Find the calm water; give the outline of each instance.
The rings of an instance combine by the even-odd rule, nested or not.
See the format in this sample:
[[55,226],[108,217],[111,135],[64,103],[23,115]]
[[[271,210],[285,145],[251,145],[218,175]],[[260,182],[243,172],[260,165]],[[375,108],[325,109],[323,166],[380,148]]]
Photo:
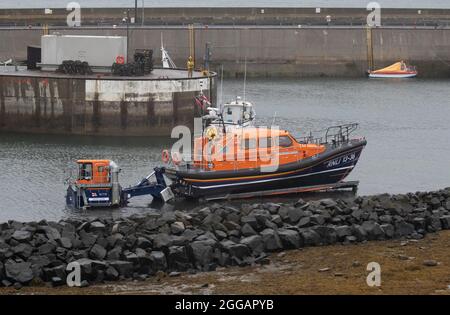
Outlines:
[[[450,123],[450,95],[449,82],[428,80],[382,81],[330,79],[307,80],[247,81],[247,99],[253,101],[261,124],[275,123],[299,136],[304,135],[310,130],[317,131],[331,125],[353,122],[358,122],[362,125],[357,135],[365,136],[369,143],[357,167],[349,179],[361,181],[360,194],[397,193],[421,190],[431,190],[450,186]],[[43,218],[57,220],[63,217],[83,214],[65,210],[64,201],[66,186],[64,181],[68,174],[67,170],[77,158],[106,158],[115,160],[122,167],[121,182],[125,186],[134,184],[159,164],[161,150],[169,145],[170,139],[137,139],[15,135],[0,133],[0,222],[10,219],[27,220],[38,220]],[[117,216],[149,211],[149,198],[143,197],[133,201],[129,208],[114,211],[112,215]],[[224,100],[228,100],[242,94],[242,81],[225,81],[224,86]],[[97,216],[103,212],[94,212]]]
[[[244,1],[236,0],[197,0],[193,1],[177,0],[154,1],[146,0],[137,0],[140,7],[143,3],[148,7],[342,7],[346,8],[351,7],[365,7],[371,1],[367,0],[280,0],[276,1],[270,0],[248,0]],[[449,0],[376,0],[382,7],[389,8],[450,8]],[[0,3],[0,8],[57,8],[64,7],[71,1],[63,0],[43,0],[39,1],[33,0],[23,0],[19,1],[9,0],[2,0]],[[124,7],[129,6],[134,7],[135,0],[76,0],[83,7]]]

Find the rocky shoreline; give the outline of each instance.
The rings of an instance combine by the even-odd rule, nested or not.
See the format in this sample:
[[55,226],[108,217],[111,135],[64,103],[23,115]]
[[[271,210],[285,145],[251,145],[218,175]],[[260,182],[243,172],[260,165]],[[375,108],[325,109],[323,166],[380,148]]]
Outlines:
[[218,204],[213,204],[188,212],[165,212],[158,215],[137,215],[116,220],[110,219],[67,219],[56,223],[46,221],[23,223],[15,221],[0,224],[0,286],[14,286],[50,284],[54,286],[64,285],[68,274],[67,265],[72,262],[78,262],[81,268],[82,286],[103,282],[129,279],[144,280],[149,277],[163,273],[176,276],[179,272],[213,271],[219,266],[264,264],[269,262],[268,253],[304,247],[337,244],[350,244],[375,240],[404,239],[422,239],[426,234],[450,229],[450,188],[434,192],[421,192],[402,195],[383,195],[359,197],[344,199],[325,199],[307,202],[301,199],[294,203],[242,204],[239,208]]

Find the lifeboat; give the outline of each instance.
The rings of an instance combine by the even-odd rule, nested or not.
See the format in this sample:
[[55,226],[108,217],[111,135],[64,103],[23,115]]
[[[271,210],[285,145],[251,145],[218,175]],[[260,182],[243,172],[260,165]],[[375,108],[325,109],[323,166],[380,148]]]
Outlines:
[[287,191],[294,188],[306,191],[321,190],[343,181],[355,167],[367,142],[363,139],[350,138],[352,132],[357,129],[357,123],[329,128],[324,137],[315,139],[311,136],[303,139],[296,139],[286,130],[273,129],[251,126],[244,128],[219,128],[213,124],[204,130],[203,135],[194,139],[194,151],[192,156],[175,165],[168,165],[165,170],[166,176],[172,180],[171,188],[175,194],[194,199],[202,198],[209,199],[220,196],[226,197],[237,194],[245,194],[259,192]]
[[378,70],[373,71],[369,71],[369,77],[372,78],[412,78],[417,76],[418,72],[415,67],[411,66],[408,66],[404,61],[400,61],[388,67]]

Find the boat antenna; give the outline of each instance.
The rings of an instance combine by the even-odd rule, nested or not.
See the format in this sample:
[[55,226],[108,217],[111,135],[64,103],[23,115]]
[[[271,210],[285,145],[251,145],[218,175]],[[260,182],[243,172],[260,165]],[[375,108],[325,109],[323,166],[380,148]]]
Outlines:
[[244,103],[246,100],[246,89],[247,73],[247,56],[245,56],[244,69],[244,84],[243,99]]
[[224,75],[223,77],[224,72],[224,68],[222,63],[221,68],[221,74],[220,91],[220,97],[219,101],[220,111],[222,111],[223,103],[223,83]]
[[276,110],[274,113],[272,124],[272,126],[274,126],[277,114]]

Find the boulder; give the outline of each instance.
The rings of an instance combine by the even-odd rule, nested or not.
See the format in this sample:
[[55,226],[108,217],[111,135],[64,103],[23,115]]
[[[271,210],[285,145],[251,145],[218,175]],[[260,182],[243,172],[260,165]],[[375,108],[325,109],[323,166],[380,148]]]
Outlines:
[[26,242],[30,241],[32,237],[32,233],[28,231],[22,230],[17,230],[12,234],[12,238],[19,242]]
[[239,243],[243,244],[251,250],[254,256],[258,256],[260,254],[264,251],[264,243],[262,237],[258,235],[254,235],[242,239]]
[[203,268],[207,266],[212,262],[213,258],[213,251],[217,241],[210,239],[209,240],[197,241],[192,242],[188,247],[191,256],[194,262],[198,267]]
[[71,249],[72,247],[72,240],[70,238],[66,237],[62,237],[58,240],[61,247],[68,249]]
[[289,222],[292,224],[296,224],[304,215],[304,211],[298,208],[289,208],[288,210],[288,214]]
[[445,215],[447,216],[443,216],[440,218],[441,224],[443,229],[448,229],[446,230],[450,229],[450,215]]
[[352,234],[352,228],[347,225],[343,225],[341,226],[337,226],[335,229],[337,236],[339,241],[343,241],[345,240],[347,236],[351,236]]
[[257,232],[252,228],[250,224],[246,223],[242,226],[241,231],[242,235],[246,237],[248,236],[257,235]]
[[55,252],[57,246],[51,243],[47,243],[38,247],[38,251],[40,255],[47,255],[52,253]]
[[299,231],[302,238],[304,241],[304,245],[307,246],[316,246],[320,244],[320,235],[316,232],[314,230],[308,229],[303,229]]
[[414,226],[411,224],[407,223],[404,221],[400,221],[395,224],[395,235],[399,237],[408,236],[415,232]]
[[300,228],[308,227],[312,225],[311,218],[308,216],[306,217],[301,218],[297,225]]
[[189,269],[191,266],[191,264],[187,254],[186,247],[184,246],[171,246],[168,250],[167,261],[168,259],[168,265],[171,270],[185,271]]
[[393,225],[391,224],[383,224],[379,227],[381,227],[385,234],[386,238],[393,238],[395,235],[395,229]]
[[172,244],[172,240],[170,236],[164,233],[158,233],[160,234],[152,235],[152,238],[151,236],[153,243],[153,248],[157,249],[161,249],[170,247]]
[[249,216],[242,216],[241,219],[241,224],[243,225],[247,224],[251,226],[254,230],[258,229],[258,223],[256,217],[252,215],[247,215]]
[[18,263],[11,261],[9,261],[5,263],[5,274],[7,279],[14,282],[18,282],[22,284],[26,284],[30,282],[34,277],[33,272],[31,268],[31,263],[27,262],[24,262]]
[[20,243],[20,244],[12,248],[14,254],[25,260],[27,260],[31,255],[33,251],[33,247],[31,245],[24,243]]
[[103,260],[105,257],[107,253],[106,249],[99,245],[100,244],[95,244],[91,249],[89,253],[90,258],[94,259],[95,260]]
[[137,248],[146,249],[151,248],[152,244],[151,241],[144,237],[141,236],[137,238],[136,244]]
[[310,216],[311,222],[311,224],[316,225],[323,225],[325,222],[325,217],[323,215],[317,214],[313,214],[315,215]]
[[172,234],[179,235],[183,233],[185,229],[185,226],[183,222],[175,222],[170,225],[170,226]]
[[250,255],[250,251],[248,247],[244,244],[240,244],[242,243],[238,244],[233,244],[228,248],[228,252],[232,259],[235,258],[239,262],[241,261]]
[[126,278],[130,278],[132,276],[133,272],[133,265],[131,262],[127,261],[113,261],[109,263],[111,264],[109,265],[119,272],[120,276],[122,276]]
[[152,268],[155,272],[160,271],[165,271],[167,268],[167,263],[165,254],[161,251],[153,251],[150,253],[150,257],[152,261]]
[[265,249],[268,251],[274,251],[279,250],[283,248],[282,245],[280,238],[278,234],[275,230],[271,229],[265,229],[260,233],[263,239],[264,245],[265,243]]
[[361,226],[362,229],[366,232],[368,240],[379,240],[384,238],[384,232],[380,225],[377,223],[373,221],[365,221]]
[[110,266],[106,269],[105,274],[105,276],[106,280],[113,281],[118,280],[120,275],[120,274],[114,267]]
[[106,231],[106,227],[102,222],[98,221],[94,221],[89,224],[89,231],[95,234],[102,234]]
[[111,250],[107,253],[107,260],[109,260],[116,261],[121,259],[122,252],[122,248],[119,246],[117,246]]
[[80,239],[84,247],[88,248],[92,247],[95,243],[98,237],[98,236],[92,233],[89,233],[84,230],[81,230],[79,233]]
[[335,244],[337,241],[337,233],[334,227],[328,226],[319,225],[312,228],[311,229],[315,231],[320,237],[320,244],[328,244],[326,245]]
[[299,233],[293,230],[285,229],[279,229],[278,232],[282,245],[283,249],[296,249],[302,246],[301,241]]

